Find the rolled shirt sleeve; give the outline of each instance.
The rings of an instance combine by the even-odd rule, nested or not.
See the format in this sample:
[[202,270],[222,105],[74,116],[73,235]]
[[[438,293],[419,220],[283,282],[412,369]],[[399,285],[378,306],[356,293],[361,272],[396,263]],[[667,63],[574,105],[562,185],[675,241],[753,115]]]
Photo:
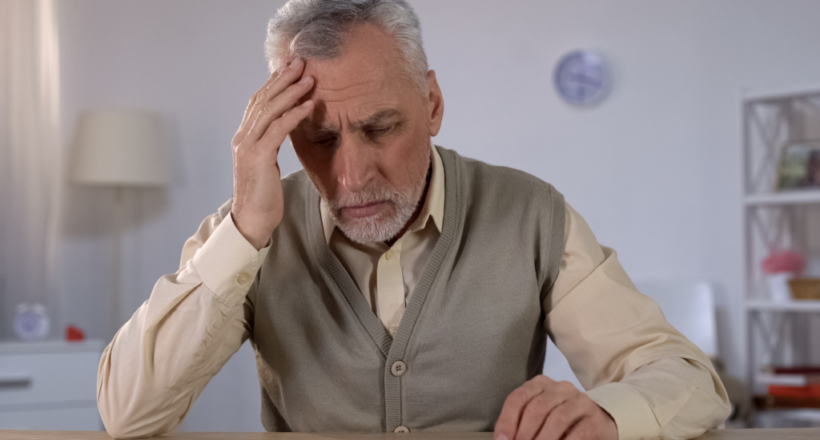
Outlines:
[[546,326],[550,336],[566,358],[590,398],[610,414],[617,423],[620,440],[661,438],[666,439],[692,438],[723,422],[730,412],[727,393],[708,357],[667,322],[660,308],[655,302],[638,291],[621,266],[614,250],[601,246],[584,220],[574,209],[566,205],[565,249],[558,277],[544,304],[547,315]]
[[98,372],[97,387],[98,407],[107,431],[116,438],[144,437],[169,432],[179,425],[195,400],[213,377],[249,336],[252,307],[245,297],[269,249],[256,250],[237,230],[227,209],[223,207],[221,211],[206,218],[194,236],[188,239],[184,246],[179,270],[158,280],[149,298],[116,334],[103,353]]

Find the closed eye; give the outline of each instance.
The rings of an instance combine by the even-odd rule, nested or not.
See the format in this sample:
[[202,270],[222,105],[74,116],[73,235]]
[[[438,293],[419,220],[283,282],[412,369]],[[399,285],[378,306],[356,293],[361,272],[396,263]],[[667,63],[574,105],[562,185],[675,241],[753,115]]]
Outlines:
[[315,146],[321,148],[331,148],[335,146],[336,142],[336,137],[326,137],[310,141]]
[[386,134],[391,131],[392,127],[385,127],[387,128],[372,129],[368,130],[367,133],[369,137],[380,136]]

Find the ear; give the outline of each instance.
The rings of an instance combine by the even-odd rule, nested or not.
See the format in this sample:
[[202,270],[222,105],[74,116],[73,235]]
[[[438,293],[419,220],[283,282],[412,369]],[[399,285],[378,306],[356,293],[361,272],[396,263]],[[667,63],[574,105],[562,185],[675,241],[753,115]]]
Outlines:
[[437,82],[436,75],[434,70],[429,70],[427,74],[428,90],[428,110],[427,114],[428,118],[428,134],[432,137],[437,135],[441,126],[443,117],[444,107],[443,95]]

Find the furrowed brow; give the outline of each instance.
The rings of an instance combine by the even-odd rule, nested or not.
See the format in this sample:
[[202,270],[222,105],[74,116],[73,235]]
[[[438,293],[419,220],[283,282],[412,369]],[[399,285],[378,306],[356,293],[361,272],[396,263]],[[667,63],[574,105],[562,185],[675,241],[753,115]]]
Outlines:
[[355,131],[360,129],[363,127],[374,126],[387,120],[398,119],[401,115],[400,111],[393,109],[386,109],[377,112],[361,121],[348,123],[348,129],[351,131]]
[[[352,131],[356,131],[362,128],[376,125],[383,122],[400,118],[402,113],[395,109],[385,109],[377,112],[360,121],[348,123],[348,130]],[[340,130],[338,126],[334,125],[320,125],[306,119],[301,121],[298,125],[300,129],[314,137],[331,136],[339,134]]]
[[337,135],[339,134],[339,127],[334,125],[328,125],[328,126],[316,124],[304,118],[298,125],[299,128],[313,137],[321,137]]

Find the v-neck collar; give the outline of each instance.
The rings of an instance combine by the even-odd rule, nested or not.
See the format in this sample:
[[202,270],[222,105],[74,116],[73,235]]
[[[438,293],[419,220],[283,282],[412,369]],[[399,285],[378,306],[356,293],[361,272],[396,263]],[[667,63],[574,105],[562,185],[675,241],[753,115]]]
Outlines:
[[326,240],[320,209],[320,196],[311,182],[306,185],[306,215],[308,230],[308,238],[316,256],[319,269],[331,289],[336,286],[382,354],[388,360],[403,355],[413,328],[426,298],[445,258],[452,246],[457,226],[457,219],[461,217],[459,198],[458,172],[455,161],[455,153],[436,146],[442,161],[445,192],[441,235],[428,260],[410,299],[395,336],[392,337],[372,310],[350,275],[330,248]]

